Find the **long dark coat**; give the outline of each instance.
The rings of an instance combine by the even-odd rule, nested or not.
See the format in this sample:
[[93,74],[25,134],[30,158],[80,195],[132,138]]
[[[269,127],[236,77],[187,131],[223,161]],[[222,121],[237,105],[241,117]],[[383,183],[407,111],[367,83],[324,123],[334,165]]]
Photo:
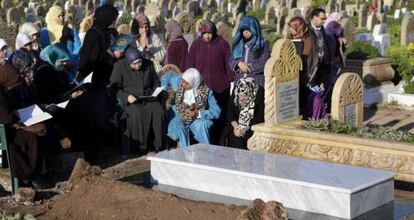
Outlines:
[[[121,120],[126,121],[126,126],[123,135],[131,141],[131,147],[140,147],[140,150],[146,150],[148,144],[153,146],[157,150],[164,145],[166,123],[165,120],[165,109],[163,108],[159,99],[152,100],[140,101],[134,104],[129,104],[127,100],[129,95],[132,95],[136,97],[145,96],[150,96],[160,84],[157,74],[151,61],[144,59],[140,70],[136,71],[132,70],[127,60],[123,59],[117,62],[114,67],[110,81],[111,81],[111,86],[117,89],[117,97],[121,100],[125,107]],[[153,131],[154,140],[149,140],[150,132]]]

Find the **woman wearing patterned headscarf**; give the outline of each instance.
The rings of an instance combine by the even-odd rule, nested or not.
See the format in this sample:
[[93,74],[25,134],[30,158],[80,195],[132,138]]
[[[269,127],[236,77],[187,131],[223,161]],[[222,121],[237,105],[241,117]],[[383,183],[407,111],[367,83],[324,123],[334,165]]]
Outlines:
[[234,81],[236,82],[242,78],[249,77],[253,77],[257,85],[264,86],[264,67],[266,62],[270,56],[270,51],[268,41],[263,38],[261,29],[259,21],[254,17],[250,16],[246,16],[241,19],[235,38],[233,42],[232,53],[232,68],[235,73]]
[[[226,115],[228,123],[223,132],[221,145],[223,145],[243,149],[247,149],[247,141],[253,134],[251,127],[256,124],[264,122],[264,88],[256,84],[253,78],[242,78],[237,82],[232,96],[227,109]],[[225,138],[227,138],[227,143],[225,143]]]
[[154,63],[154,67],[157,73],[160,73],[163,65],[164,59],[166,52],[165,48],[162,42],[156,33],[153,32],[150,28],[150,22],[148,18],[142,13],[138,13],[135,17],[132,23],[131,30],[132,35],[136,35],[137,37],[134,45],[142,54],[144,58],[150,60]]
[[169,80],[171,86],[175,91],[175,102],[173,106],[174,114],[175,115],[168,125],[168,136],[179,143],[180,147],[186,147],[190,145],[190,131],[193,133],[196,140],[201,143],[210,144],[210,137],[209,130],[213,124],[212,120],[219,118],[221,111],[211,90],[203,83],[201,75],[197,69],[191,68],[184,72],[182,76],[177,75]]
[[[166,94],[161,94],[159,97],[151,98],[144,96],[151,96],[156,88],[160,86],[160,82],[154,68],[152,62],[144,58],[137,48],[133,47],[129,47],[125,52],[125,58],[116,62],[111,77],[111,87],[116,88],[117,92],[117,96],[122,102],[125,107],[121,120],[121,124],[124,124],[123,133],[123,155],[144,153],[150,149],[148,145],[153,146],[155,151],[159,151],[166,144],[165,135],[165,130],[166,126],[165,119],[165,113],[160,98]],[[150,133],[154,139],[148,139],[151,137]]]
[[168,36],[168,43],[166,51],[167,53],[165,59],[165,64],[173,64],[177,66],[183,72],[186,68],[186,64],[188,53],[188,45],[187,41],[183,38],[183,34],[182,33],[181,28],[178,22],[174,20],[170,20],[165,24],[165,28],[167,32]]

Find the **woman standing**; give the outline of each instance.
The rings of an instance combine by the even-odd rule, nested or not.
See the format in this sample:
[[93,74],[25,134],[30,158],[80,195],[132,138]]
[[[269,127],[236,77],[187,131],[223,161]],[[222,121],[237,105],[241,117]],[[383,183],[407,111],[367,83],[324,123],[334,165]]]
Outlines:
[[131,29],[131,33],[134,35],[138,35],[134,45],[141,53],[144,58],[149,60],[153,62],[154,67],[157,73],[160,73],[162,68],[164,59],[166,52],[165,48],[162,43],[158,35],[151,31],[149,19],[142,13],[138,13],[135,17],[132,24]]
[[268,41],[263,38],[261,29],[259,21],[255,17],[251,16],[244,16],[241,21],[233,43],[232,52],[232,68],[235,73],[234,81],[235,83],[242,78],[252,77],[259,86],[264,87],[264,67],[266,62],[270,56],[270,51]]
[[181,147],[186,147],[190,145],[190,130],[194,135],[194,137],[198,142],[208,144],[210,143],[210,137],[209,130],[213,124],[212,120],[219,117],[221,111],[212,92],[202,81],[201,75],[197,69],[190,68],[181,76],[176,76],[177,80],[170,80],[172,89],[177,88],[175,95],[175,102],[173,108],[175,116],[170,122],[168,129],[168,136],[173,140],[177,141]]
[[170,20],[166,23],[165,28],[167,32],[168,36],[168,38],[167,53],[165,59],[165,65],[169,64],[173,64],[177,66],[181,71],[185,71],[188,53],[188,45],[187,41],[183,38],[183,34],[182,33],[181,28],[178,22],[174,20]]
[[[150,99],[145,99],[140,97],[147,96],[151,96],[156,88],[160,86],[160,82],[151,61],[144,59],[136,47],[129,47],[125,53],[125,58],[120,60],[115,64],[111,78],[111,87],[117,88],[117,96],[123,103],[125,107],[123,115],[121,118],[121,124],[124,123],[123,140],[123,154],[126,155],[132,153],[139,154],[144,153],[149,150],[148,145],[153,146],[155,151],[159,151],[165,143],[165,118],[166,118],[164,109],[159,98]],[[151,135],[154,139],[150,139]]]

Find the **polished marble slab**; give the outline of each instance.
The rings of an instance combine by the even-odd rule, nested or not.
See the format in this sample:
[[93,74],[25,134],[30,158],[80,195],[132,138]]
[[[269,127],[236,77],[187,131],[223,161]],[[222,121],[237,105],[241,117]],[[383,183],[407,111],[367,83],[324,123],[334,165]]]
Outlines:
[[282,202],[286,207],[344,218],[352,218],[393,200],[393,181],[394,173],[378,170],[304,159],[260,152],[254,152],[210,145],[200,144],[169,151],[165,151],[148,158],[151,162],[151,175],[154,183],[178,187],[242,199],[249,200],[260,198],[266,201],[273,200]]

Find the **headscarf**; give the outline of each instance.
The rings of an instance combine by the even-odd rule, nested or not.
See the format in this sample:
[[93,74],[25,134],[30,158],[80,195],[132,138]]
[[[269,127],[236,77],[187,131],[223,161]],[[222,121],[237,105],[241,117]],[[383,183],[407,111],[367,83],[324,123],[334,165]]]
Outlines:
[[[253,119],[254,115],[255,102],[257,93],[259,87],[255,83],[254,79],[249,77],[249,78],[240,79],[237,83],[235,88],[234,95],[234,102],[235,106],[238,106],[240,111],[238,119],[238,123],[239,125],[245,127],[243,128],[248,128],[250,124],[250,121]],[[249,100],[242,102],[238,99],[240,94],[245,95],[249,97]]]
[[[139,27],[145,24],[149,24],[147,25],[150,26],[150,22],[148,18],[148,17],[144,16],[146,15],[142,13],[137,13],[136,16],[135,16],[131,26],[131,31],[132,35],[139,35]],[[148,31],[148,36],[150,33],[150,28]]]
[[288,23],[289,28],[288,33],[288,39],[302,39],[306,38],[309,34],[309,30],[305,20],[301,17],[299,16],[295,16],[297,17],[293,17]]
[[142,59],[142,56],[140,52],[137,48],[133,47],[129,47],[125,52],[125,57],[129,64],[131,64],[135,61]]
[[107,28],[114,23],[114,22],[118,16],[118,12],[116,8],[114,6],[106,4],[96,9],[94,15],[94,24],[102,26],[103,28]]
[[1,51],[4,47],[8,47],[8,46],[7,42],[3,39],[0,39],[0,49]]
[[31,22],[26,22],[20,26],[19,31],[19,32],[28,34],[31,38],[34,34],[38,34],[40,31],[39,27],[33,23]]
[[342,34],[343,30],[339,22],[343,17],[342,13],[334,12],[328,16],[327,20],[324,25],[325,31],[327,35],[334,35],[339,37]]
[[183,35],[181,28],[178,22],[174,20],[170,19],[165,25],[165,28],[168,34],[169,41],[171,41]]
[[217,35],[217,28],[215,24],[215,23],[210,20],[203,20],[203,23],[202,23],[200,28],[201,34],[208,33],[209,33],[213,34],[213,38],[215,38]]
[[[187,106],[192,106],[196,109],[200,111],[204,109],[207,105],[208,94],[209,90],[207,86],[202,82],[202,77],[199,71],[193,68],[188,68],[182,76],[182,79],[189,83],[193,88],[189,90],[185,90],[183,86],[183,82],[180,84],[175,96],[176,109],[180,117],[187,125],[191,123],[195,118],[192,118],[187,112]],[[196,96],[199,97],[199,103],[196,102]]]
[[256,52],[257,51],[264,47],[264,44],[265,40],[263,37],[259,21],[255,17],[251,16],[246,16],[241,19],[235,38],[233,42],[232,51],[232,56],[233,60],[241,59],[243,55],[243,51],[245,43],[243,39],[243,32],[244,30],[248,30],[252,33],[252,37],[250,41],[249,40],[252,50],[253,48],[252,52]]
[[59,42],[61,38],[64,26],[64,25],[59,23],[59,16],[64,10],[59,6],[52,6],[49,10],[47,14],[46,13],[45,21],[47,25],[48,32],[49,34],[50,44],[53,44]]
[[56,62],[59,61],[67,61],[71,59],[70,54],[67,48],[58,42],[57,44],[53,44],[48,46],[42,50],[40,54],[40,58],[44,61],[48,62],[51,65],[57,70],[63,70],[63,66],[56,66]]
[[7,90],[13,89],[14,88],[22,83],[23,81],[20,75],[12,65],[7,64],[5,65],[0,65],[0,73],[1,71],[0,78],[0,86]]
[[31,67],[33,63],[33,59],[32,59],[30,54],[29,53],[22,50],[16,50],[11,56],[8,61],[18,72],[18,73],[24,77],[27,83],[31,82],[33,78],[33,71],[27,67]]
[[16,38],[15,46],[16,50],[18,50],[24,46],[32,42],[32,41],[31,37],[27,34],[25,33],[21,33],[22,32],[18,33],[18,34]]
[[186,70],[182,76],[183,81],[184,80],[192,86],[192,89],[184,91],[184,103],[187,105],[191,105],[195,103],[196,103],[195,96],[196,96],[195,92],[200,85],[202,81],[202,77],[200,73],[197,69],[193,68],[188,68],[190,69]]

